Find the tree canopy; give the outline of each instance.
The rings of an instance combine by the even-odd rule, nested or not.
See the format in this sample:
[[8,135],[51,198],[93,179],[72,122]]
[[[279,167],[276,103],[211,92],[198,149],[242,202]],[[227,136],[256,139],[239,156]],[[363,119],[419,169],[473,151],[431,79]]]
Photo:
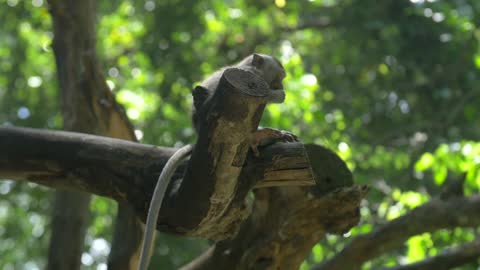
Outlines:
[[[318,264],[341,254],[345,255],[357,245],[364,245],[372,254],[361,254],[369,259],[363,269],[399,268],[404,264],[420,265],[418,269],[430,269],[421,264],[453,257],[467,259],[451,266],[460,269],[476,269],[480,266],[479,251],[478,196],[480,185],[480,87],[480,2],[472,0],[339,0],[211,1],[175,0],[167,1],[114,0],[98,1],[96,11],[97,56],[107,84],[133,124],[136,137],[143,143],[161,146],[174,146],[195,142],[196,136],[190,117],[192,103],[191,89],[206,76],[222,66],[231,65],[254,51],[274,55],[281,61],[287,72],[284,82],[287,98],[283,104],[268,105],[260,125],[287,130],[297,135],[302,142],[319,144],[333,150],[345,161],[353,174],[355,183],[368,185],[371,189],[361,205],[361,222],[344,235],[329,235],[313,247],[311,254],[302,264],[301,269],[327,269]],[[0,0],[0,125],[55,129],[62,129],[62,111],[52,44],[54,36],[49,4],[44,1]],[[51,190],[39,185],[3,179],[0,183],[0,269],[39,269],[45,267],[50,234],[49,219],[52,211]],[[95,196],[90,204],[91,216],[81,260],[85,269],[105,269],[111,243],[117,205],[110,200]],[[152,269],[176,269],[200,255],[210,245],[206,240],[181,238],[162,233],[152,258]],[[377,250],[382,238],[366,239],[365,234],[389,231],[399,235],[394,245]],[[471,221],[462,223],[462,217],[472,217]],[[467,258],[464,251],[473,250]]]

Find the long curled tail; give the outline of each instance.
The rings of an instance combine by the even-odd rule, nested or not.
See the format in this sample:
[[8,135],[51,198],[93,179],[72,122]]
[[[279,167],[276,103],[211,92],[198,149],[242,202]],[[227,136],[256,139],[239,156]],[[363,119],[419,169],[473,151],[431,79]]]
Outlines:
[[159,213],[166,190],[173,174],[179,165],[187,156],[191,154],[194,145],[189,144],[184,146],[176,151],[170,159],[168,160],[159,177],[150,203],[145,229],[142,250],[140,255],[139,270],[147,270],[149,258],[149,255],[151,251],[154,235],[156,228]]

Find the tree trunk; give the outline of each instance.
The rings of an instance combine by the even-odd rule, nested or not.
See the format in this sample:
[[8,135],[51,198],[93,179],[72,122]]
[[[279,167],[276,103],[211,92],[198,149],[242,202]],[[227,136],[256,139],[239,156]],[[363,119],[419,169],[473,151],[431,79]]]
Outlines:
[[91,196],[86,193],[67,191],[56,191],[55,195],[52,218],[50,246],[49,248],[47,269],[52,270],[73,269],[71,270],[80,269],[80,261],[83,248],[84,238],[89,218],[89,205]]
[[[61,92],[65,129],[126,139],[135,141],[133,130],[121,107],[117,104],[105,82],[105,78],[100,70],[95,51],[96,40],[95,25],[96,12],[95,1],[89,0],[84,1],[56,0],[50,0],[49,5],[54,27],[54,37],[53,46],[57,67],[59,86]],[[56,195],[52,225],[53,229],[49,252],[48,269],[79,269],[85,234],[88,222],[90,195],[83,193],[57,191]],[[109,260],[114,265],[129,265],[126,261],[135,261],[141,240],[143,229],[140,222],[131,213],[131,208],[123,206],[117,211],[125,211],[117,217],[114,242],[122,245],[112,246],[111,252],[118,262]],[[118,236],[127,237],[128,241],[121,240]]]

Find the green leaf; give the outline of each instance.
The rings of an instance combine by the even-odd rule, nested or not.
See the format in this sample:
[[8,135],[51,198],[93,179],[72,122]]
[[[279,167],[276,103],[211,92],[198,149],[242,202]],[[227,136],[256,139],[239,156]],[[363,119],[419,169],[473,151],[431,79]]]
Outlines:
[[480,69],[480,54],[476,54],[474,58],[475,66]]
[[433,171],[435,184],[440,185],[444,182],[448,173],[447,167],[442,165],[438,165],[433,167]]
[[408,247],[407,258],[410,263],[424,259],[426,256],[426,252],[427,248],[431,247],[433,244],[430,233],[423,233],[425,234],[415,236],[410,238],[407,243]]
[[322,261],[324,257],[323,247],[319,244],[317,244],[313,247],[312,251],[315,263],[316,261],[317,263]]
[[435,162],[435,158],[431,153],[427,152],[428,153],[423,154],[421,158],[416,162],[415,166],[415,170],[418,171],[424,171],[431,168],[432,166]]
[[428,200],[427,196],[421,193],[417,192],[409,191],[410,192],[406,192],[401,195],[400,200],[402,203],[412,208],[416,207],[422,204]]

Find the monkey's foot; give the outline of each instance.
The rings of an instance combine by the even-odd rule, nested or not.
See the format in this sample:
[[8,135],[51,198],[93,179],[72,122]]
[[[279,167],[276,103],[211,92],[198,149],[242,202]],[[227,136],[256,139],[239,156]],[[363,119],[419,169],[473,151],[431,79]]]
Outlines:
[[297,136],[289,132],[281,130],[270,128],[261,128],[253,133],[251,142],[250,146],[255,156],[259,156],[258,146],[262,146],[266,145],[271,144],[278,141],[287,142],[294,142],[298,141]]

